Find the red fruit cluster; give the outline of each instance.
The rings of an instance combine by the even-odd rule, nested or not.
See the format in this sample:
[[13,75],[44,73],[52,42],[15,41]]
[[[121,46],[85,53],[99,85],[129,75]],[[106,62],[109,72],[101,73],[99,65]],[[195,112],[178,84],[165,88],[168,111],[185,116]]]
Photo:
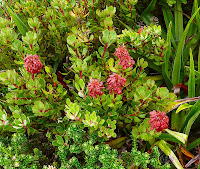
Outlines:
[[158,111],[156,112],[155,110],[149,113],[150,114],[150,118],[149,122],[151,125],[151,130],[156,129],[157,132],[159,132],[163,130],[163,129],[167,129],[168,127],[169,122],[169,118],[168,117],[164,111],[160,112]]
[[26,58],[24,58],[25,66],[26,70],[32,74],[35,75],[33,74],[39,73],[42,68],[43,65],[42,64],[39,58],[38,58],[39,56],[38,55],[34,55],[30,54],[29,56],[28,54]]
[[116,58],[121,60],[119,61],[118,66],[120,63],[122,67],[125,71],[125,69],[130,67],[132,68],[135,63],[135,62],[131,56],[129,54],[125,46],[123,45],[124,46],[119,46],[116,50],[114,54],[114,55],[118,57]]
[[107,82],[108,88],[110,93],[113,94],[113,92],[119,95],[120,94],[122,93],[122,90],[125,85],[125,84],[127,80],[124,78],[123,78],[119,75],[115,73],[112,74],[112,76],[111,74],[107,80]]
[[104,88],[103,81],[100,82],[98,79],[90,79],[90,83],[89,81],[87,88],[88,86],[89,92],[89,96],[97,98],[97,95],[101,96],[102,94],[103,96],[103,92],[100,90]]

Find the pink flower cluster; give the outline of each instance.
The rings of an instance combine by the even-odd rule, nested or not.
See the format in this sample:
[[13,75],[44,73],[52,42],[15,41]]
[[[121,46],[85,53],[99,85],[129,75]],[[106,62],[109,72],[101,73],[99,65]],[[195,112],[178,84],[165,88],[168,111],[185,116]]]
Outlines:
[[141,27],[138,31],[139,34],[141,34],[141,33],[144,29],[144,27]]
[[119,46],[116,50],[114,54],[116,57],[117,55],[117,59],[121,59],[120,60],[118,64],[119,65],[121,64],[122,67],[125,71],[125,69],[130,67],[132,68],[135,63],[135,62],[131,56],[129,54],[125,46],[123,45],[124,46]]
[[168,127],[169,122],[169,118],[168,117],[164,111],[160,112],[158,111],[156,112],[155,110],[149,113],[150,114],[150,118],[149,122],[151,125],[151,130],[156,129],[157,132],[159,132],[163,130],[163,129],[167,129]]
[[[113,92],[118,95],[122,93],[122,90],[125,85],[126,81],[126,79],[121,77],[121,76],[115,73],[111,74],[107,80],[107,82],[108,88],[110,93],[113,94]],[[89,92],[89,96],[97,98],[97,95],[101,96],[102,94],[103,96],[103,92],[100,90],[104,88],[103,81],[100,82],[98,79],[90,79],[90,83],[89,81],[87,88],[88,86]]]
[[115,73],[112,74],[112,76],[111,74],[107,80],[107,82],[108,88],[110,93],[113,94],[113,92],[119,95],[120,94],[122,93],[122,90],[125,85],[125,84],[127,80],[124,78],[123,78],[119,75]]
[[[124,87],[127,80],[119,75],[115,73],[111,74],[113,75],[109,75],[109,79],[108,77],[107,82],[108,89],[111,95],[112,94],[122,94],[122,91]],[[116,50],[114,54],[120,61],[119,60],[119,64],[121,64],[122,68],[125,69],[130,67],[132,68],[135,63],[135,62],[131,56],[129,54],[125,46],[123,45],[124,46],[119,46]],[[100,90],[104,88],[103,83],[103,82],[96,79],[91,79],[87,86],[89,90],[89,96],[97,98],[97,94],[98,95],[100,96],[103,95],[103,92]]]
[[89,96],[97,98],[97,95],[101,96],[102,94],[103,96],[103,92],[100,90],[104,88],[103,81],[100,82],[98,79],[90,79],[90,83],[89,81],[87,88],[88,86],[89,92]]
[[38,55],[34,55],[30,54],[29,56],[28,54],[26,58],[24,58],[25,66],[26,70],[32,74],[35,75],[33,74],[39,73],[42,68],[43,65],[42,64],[39,58],[38,58],[39,56]]

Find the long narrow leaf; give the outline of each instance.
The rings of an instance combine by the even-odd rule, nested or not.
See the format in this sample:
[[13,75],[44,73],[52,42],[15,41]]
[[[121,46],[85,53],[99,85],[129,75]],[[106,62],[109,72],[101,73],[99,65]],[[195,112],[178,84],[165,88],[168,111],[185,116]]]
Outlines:
[[150,13],[154,8],[156,4],[157,0],[152,0],[151,2],[145,10],[141,13],[141,17],[144,23],[148,25],[151,23],[150,19],[151,19],[153,15]]
[[163,140],[161,140],[156,143],[161,150],[168,156],[169,156],[170,159],[177,169],[183,169],[182,165],[181,164],[176,156],[173,152],[167,145],[167,143]]
[[180,40],[183,33],[183,17],[181,3],[182,2],[178,1],[177,2],[175,5],[175,37],[178,42]]
[[[187,38],[191,37],[192,36],[198,32],[198,23],[197,22],[199,13],[198,12],[195,18],[196,20],[195,19],[193,23],[192,23],[188,32]],[[198,3],[194,1],[193,6],[192,13],[193,15],[198,8]]]
[[198,10],[193,14],[186,27],[185,30],[182,35],[180,41],[178,45],[177,51],[174,63],[172,77],[172,82],[174,85],[179,83],[180,77],[181,63],[182,57],[181,57],[183,50],[186,37],[187,33],[194,18],[199,11],[200,9],[199,7]]
[[173,37],[175,34],[175,30],[174,26],[175,24],[173,16],[170,8],[163,5],[162,8],[164,19],[166,27],[168,27],[170,23],[171,22],[172,22],[172,26],[171,30]]
[[174,39],[175,35],[175,31],[174,26],[175,25],[173,16],[172,15],[171,11],[167,6],[166,8],[163,4],[162,11],[163,9],[163,14],[165,22],[166,27],[168,27],[170,23],[171,22],[172,22],[171,25],[172,23],[171,28],[171,33],[172,31],[171,40],[174,48],[176,49],[177,46]]
[[199,44],[199,48],[198,59],[198,72],[200,72],[200,46]]
[[190,72],[189,77],[188,90],[188,94],[189,98],[195,97],[195,74],[194,67],[194,63],[192,51],[190,48]]
[[29,29],[28,28],[22,21],[18,16],[17,14],[12,11],[12,8],[11,10],[8,6],[7,9],[9,12],[12,18],[12,19],[15,23],[20,33],[24,36],[26,35],[26,33]]
[[200,144],[200,138],[197,139],[188,145],[187,148],[188,151],[194,148],[199,144]]
[[[199,11],[196,16],[196,19],[198,27],[199,33],[200,31],[200,16]],[[194,0],[194,11],[197,11],[198,9],[198,0]]]
[[[199,79],[200,77],[200,72],[195,70],[194,69],[195,75],[197,78],[195,80]],[[190,71],[190,67],[189,66],[185,66],[185,69],[189,72]],[[185,82],[187,83],[183,83],[186,85],[188,85],[188,82]]]
[[196,34],[198,32],[198,28],[196,24],[193,22],[192,22],[189,30],[188,31],[187,37],[185,38],[189,38]]
[[[200,79],[199,76],[197,77],[198,79],[195,80],[195,84],[197,85],[196,88],[196,95],[200,95],[200,86],[199,79]],[[198,59],[198,73],[200,73],[200,46],[199,44],[199,48]],[[196,73],[196,72],[195,71],[195,73]]]
[[189,135],[190,130],[193,124],[199,115],[200,114],[200,110],[198,111],[192,116],[188,122],[187,126],[186,127],[185,134],[188,135]]
[[143,12],[141,15],[143,15],[145,13],[150,13],[155,7],[157,0],[152,0],[150,4],[148,6]]
[[198,33],[187,39],[185,43],[186,43],[186,44],[183,51],[183,62],[184,64],[188,61],[189,55],[188,56],[189,50],[190,47],[193,51],[199,44],[197,43],[199,42],[200,32],[198,32]]
[[167,39],[167,51],[165,52],[164,59],[164,64],[162,66],[162,74],[165,81],[167,85],[168,89],[170,89],[174,86],[173,85],[169,77],[169,71],[168,66],[169,62],[169,58],[171,54],[171,33],[172,23],[171,21],[168,28]]
[[165,129],[165,131],[180,141],[184,144],[186,143],[188,137],[189,136],[183,133],[176,132],[168,129]]
[[182,144],[182,142],[178,140],[178,139],[167,133],[163,133],[158,137],[156,138],[161,139],[165,141],[172,141],[173,142]]
[[[188,114],[184,122],[180,131],[181,132],[183,132],[187,125],[188,125],[189,121],[192,122],[189,120],[193,118],[193,116],[196,117],[195,114],[199,114],[200,108],[200,100],[196,102]],[[190,126],[186,127],[189,128],[189,127]],[[187,133],[185,132],[184,132],[185,134]],[[187,131],[188,133],[188,128]]]

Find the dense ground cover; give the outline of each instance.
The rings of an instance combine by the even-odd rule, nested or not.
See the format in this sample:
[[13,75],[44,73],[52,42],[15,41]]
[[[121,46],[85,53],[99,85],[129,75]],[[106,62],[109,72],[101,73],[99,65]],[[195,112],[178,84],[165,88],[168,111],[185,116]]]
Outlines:
[[155,168],[159,169],[176,168],[199,168],[200,154],[199,155],[200,131],[199,119],[200,109],[199,102],[200,88],[200,2],[196,0],[144,0],[140,1],[134,0],[32,0],[1,0],[0,5],[0,124],[0,167],[7,169],[17,168],[24,169],[33,169],[40,168],[47,169],[64,168],[91,169],[120,169]]

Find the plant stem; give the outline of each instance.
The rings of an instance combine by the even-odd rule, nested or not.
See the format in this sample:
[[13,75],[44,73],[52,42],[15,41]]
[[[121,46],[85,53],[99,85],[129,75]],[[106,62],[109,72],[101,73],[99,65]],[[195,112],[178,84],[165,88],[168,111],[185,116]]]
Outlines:
[[102,57],[103,59],[105,54],[105,53],[108,46],[108,44],[106,43]]

